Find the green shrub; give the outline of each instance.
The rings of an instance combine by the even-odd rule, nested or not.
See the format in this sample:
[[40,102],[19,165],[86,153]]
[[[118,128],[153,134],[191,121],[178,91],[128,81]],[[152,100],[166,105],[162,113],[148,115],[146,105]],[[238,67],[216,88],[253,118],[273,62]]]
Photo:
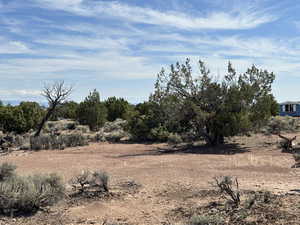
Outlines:
[[14,176],[15,176],[15,171],[16,167],[15,165],[10,163],[5,162],[0,165],[0,182],[4,182],[3,181],[8,179]]
[[151,141],[165,142],[167,141],[170,134],[165,127],[161,126],[154,128],[150,130],[150,135],[149,139],[153,140]]
[[38,210],[42,207],[50,206],[62,199],[65,195],[65,188],[60,177],[55,174],[50,174],[48,175],[38,175],[23,177],[19,176],[15,176],[0,183],[0,212],[3,214],[24,213],[30,213],[34,212]]
[[44,110],[40,107],[38,103],[32,102],[20,102],[22,103],[18,106],[2,106],[0,109],[0,129],[1,129],[6,132],[10,132],[21,133],[27,132],[31,129],[33,129],[37,127],[44,113]]
[[127,119],[128,111],[130,111],[131,107],[129,103],[126,100],[122,98],[110,97],[104,103],[106,107],[108,112],[107,117],[108,121],[114,121],[119,118],[120,119]]
[[187,225],[220,225],[224,224],[224,222],[222,218],[215,216],[193,216],[190,220]]
[[100,97],[99,93],[95,90],[89,94],[90,95],[86,97],[84,101],[79,104],[77,111],[77,118],[80,123],[80,124],[89,126],[91,130],[95,131],[97,130],[104,125],[105,122],[107,117],[107,110],[104,104],[100,101]]

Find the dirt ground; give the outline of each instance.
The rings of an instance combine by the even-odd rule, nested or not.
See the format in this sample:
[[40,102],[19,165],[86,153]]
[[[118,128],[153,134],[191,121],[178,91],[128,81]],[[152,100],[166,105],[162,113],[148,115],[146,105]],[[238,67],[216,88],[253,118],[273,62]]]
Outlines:
[[[249,137],[237,137],[231,140],[232,153],[237,152],[236,154],[207,154],[204,148],[191,151],[169,151],[169,147],[165,144],[119,144],[97,143],[84,147],[79,147],[62,150],[53,150],[34,152],[14,152],[0,158],[0,162],[12,162],[18,166],[17,172],[21,174],[44,173],[56,172],[63,176],[66,182],[75,174],[85,169],[95,170],[100,169],[107,171],[111,176],[112,193],[121,183],[132,181],[141,186],[135,191],[131,191],[119,198],[112,198],[108,200],[92,201],[70,206],[61,203],[59,213],[56,209],[52,212],[53,216],[47,223],[41,220],[39,224],[102,224],[105,219],[117,221],[126,224],[174,224],[179,220],[171,216],[173,210],[184,204],[183,197],[192,196],[198,191],[211,189],[211,182],[214,177],[224,175],[236,176],[239,180],[240,188],[244,190],[266,190],[279,194],[298,194],[300,187],[300,169],[291,168],[294,162],[291,154],[283,153],[277,148],[278,137],[274,136],[253,135]],[[194,200],[190,197],[189,204],[200,204],[201,199]],[[35,224],[30,220],[22,219],[22,224]],[[72,219],[64,222],[59,222],[62,217]]]

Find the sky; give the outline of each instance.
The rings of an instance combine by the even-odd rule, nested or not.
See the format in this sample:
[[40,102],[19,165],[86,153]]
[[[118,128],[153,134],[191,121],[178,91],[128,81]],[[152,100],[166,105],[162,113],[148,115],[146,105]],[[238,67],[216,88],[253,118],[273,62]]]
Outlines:
[[44,85],[59,80],[64,80],[67,85],[75,87],[70,99],[81,102],[93,88],[99,91],[102,99],[112,96],[123,97],[133,104],[147,100],[154,87],[156,76],[162,67],[168,69],[169,65],[178,62],[184,62],[186,58],[190,58],[193,64],[194,73],[197,74],[197,61],[201,59],[205,62],[213,75],[222,76],[226,73],[228,61],[230,61],[239,73],[245,72],[247,68],[254,64],[259,68],[275,72],[276,78],[273,88],[273,93],[279,102],[289,100],[300,100],[299,88],[300,82],[300,2],[293,0],[278,1],[274,0],[98,0],[0,0],[0,99],[6,101],[44,101],[40,93]]

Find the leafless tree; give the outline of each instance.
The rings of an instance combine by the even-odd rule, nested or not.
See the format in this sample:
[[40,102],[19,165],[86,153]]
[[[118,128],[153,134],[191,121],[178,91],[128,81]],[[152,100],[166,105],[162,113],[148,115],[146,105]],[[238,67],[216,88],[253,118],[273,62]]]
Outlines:
[[42,96],[43,96],[47,99],[49,106],[46,114],[43,118],[41,122],[38,127],[38,129],[35,134],[35,136],[39,136],[42,129],[54,111],[55,111],[56,107],[64,102],[72,92],[73,88],[72,86],[66,87],[64,81],[57,81],[59,82],[55,82],[52,84],[45,85],[43,90],[42,91]]

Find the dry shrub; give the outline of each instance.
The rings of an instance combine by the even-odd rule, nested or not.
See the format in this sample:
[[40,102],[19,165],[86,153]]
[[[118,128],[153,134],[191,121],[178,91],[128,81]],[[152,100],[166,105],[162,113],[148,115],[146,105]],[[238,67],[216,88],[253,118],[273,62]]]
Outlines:
[[72,130],[76,129],[79,124],[78,123],[78,122],[71,120],[66,119],[64,120],[52,121],[48,121],[45,126],[44,130],[45,132],[58,131]]
[[188,225],[220,225],[224,224],[224,222],[222,218],[217,216],[193,216],[187,224]]
[[109,192],[109,188],[108,184],[109,180],[109,176],[106,172],[98,170],[93,172],[88,170],[84,170],[79,174],[74,176],[69,182],[74,189],[75,190],[79,190],[79,192],[84,192],[91,189],[92,188],[96,188],[97,191],[100,191]]
[[16,213],[31,213],[35,212],[41,208],[52,205],[57,202],[65,196],[65,188],[60,177],[55,174],[50,174],[48,175],[38,175],[22,177],[23,176],[14,176],[0,183],[0,212],[3,214],[8,215],[8,214],[12,215]]
[[32,136],[31,138],[30,136],[30,145],[32,150],[38,150],[59,149],[63,149],[66,147],[72,147],[88,145],[88,141],[86,137],[83,135],[79,133],[73,133],[71,134],[66,134],[58,136],[54,135],[43,135],[36,137]]
[[221,177],[215,177],[214,180],[213,186],[215,186],[220,192],[220,193],[225,195],[231,202],[236,207],[238,207],[240,204],[240,195],[239,184],[237,178],[233,178],[229,176],[223,176]]
[[127,122],[126,120],[118,119],[117,119],[113,122],[106,122],[104,125],[96,135],[95,138],[96,141],[101,142],[107,141],[112,142],[118,142],[122,139],[128,137],[128,133],[125,131],[124,127],[126,126]]
[[87,186],[89,186],[91,174],[92,173],[88,170],[83,170],[81,173],[71,178],[71,180],[69,182],[74,189],[78,189],[80,192],[84,192]]
[[295,132],[300,130],[300,122],[299,118],[298,118],[287,116],[281,117],[283,116],[277,116],[271,118],[268,123],[262,130],[265,134],[277,134],[281,132]]
[[94,171],[92,175],[91,185],[95,187],[100,191],[102,190],[106,192],[109,192],[109,188],[108,184],[109,180],[109,176],[106,172],[102,171]]
[[15,170],[17,167],[13,164],[5,162],[0,165],[0,182],[2,182],[14,176],[15,176]]
[[124,130],[124,128],[127,124],[127,121],[125,120],[119,119],[114,120],[116,121],[110,122],[106,122],[103,127],[102,130],[106,133],[111,133],[109,132]]

